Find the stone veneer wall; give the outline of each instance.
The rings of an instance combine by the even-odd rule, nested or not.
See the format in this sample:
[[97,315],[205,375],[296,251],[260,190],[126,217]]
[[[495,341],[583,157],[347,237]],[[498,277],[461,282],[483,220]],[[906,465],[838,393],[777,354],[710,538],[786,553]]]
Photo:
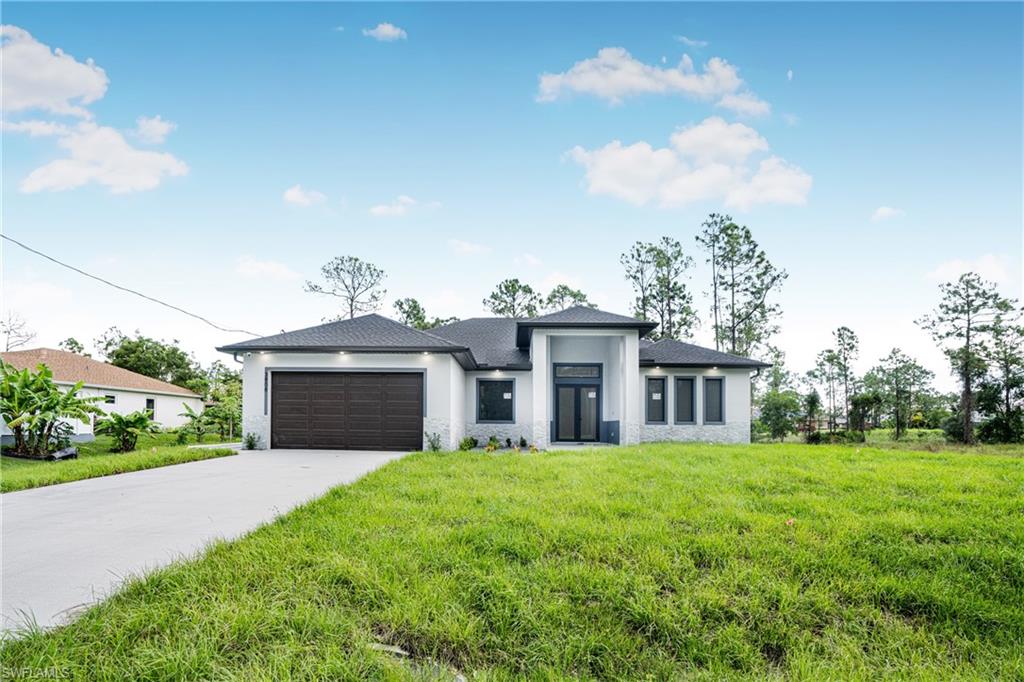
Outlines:
[[491,435],[496,436],[503,445],[507,438],[511,438],[514,445],[517,445],[520,437],[525,438],[528,444],[533,444],[533,434],[529,425],[520,423],[504,424],[487,424],[467,423],[465,429],[465,435],[477,438],[480,446],[485,445]]
[[640,426],[640,442],[675,441],[687,441],[717,443],[750,443],[750,421],[733,421],[725,424],[653,425],[644,424]]

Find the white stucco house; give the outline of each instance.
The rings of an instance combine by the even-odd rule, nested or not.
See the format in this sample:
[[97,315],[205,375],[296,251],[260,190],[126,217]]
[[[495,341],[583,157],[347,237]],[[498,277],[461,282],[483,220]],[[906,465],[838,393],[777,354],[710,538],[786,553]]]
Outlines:
[[[40,364],[45,365],[52,371],[54,382],[64,388],[84,381],[80,396],[101,396],[105,399],[96,405],[106,413],[127,414],[143,410],[151,410],[155,421],[165,428],[174,428],[184,424],[187,420],[178,415],[184,411],[182,405],[186,404],[196,412],[201,412],[203,408],[202,397],[181,387],[75,353],[47,348],[11,351],[0,353],[3,360],[18,369],[36,369]],[[93,439],[94,419],[89,422],[69,421],[75,430],[73,439],[81,442]],[[0,430],[6,444],[10,431],[0,421]]]
[[750,379],[765,363],[673,340],[650,341],[646,338],[656,327],[655,323],[584,307],[575,307],[536,318],[473,318],[422,332],[375,314],[219,347],[243,363],[243,428],[271,447],[404,450],[422,449],[429,434],[438,434],[444,448],[455,448],[464,436],[520,439],[544,449],[562,443],[603,442],[625,444],[664,440],[745,443],[750,439]]

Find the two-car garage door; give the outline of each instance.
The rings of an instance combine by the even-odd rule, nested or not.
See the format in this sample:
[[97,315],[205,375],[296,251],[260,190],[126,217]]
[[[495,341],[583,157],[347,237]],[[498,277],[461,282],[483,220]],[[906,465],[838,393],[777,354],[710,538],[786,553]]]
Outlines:
[[344,449],[365,450],[417,450],[422,448],[423,418],[423,375],[418,373],[340,372],[290,372],[273,372],[271,380],[271,441],[274,448]]

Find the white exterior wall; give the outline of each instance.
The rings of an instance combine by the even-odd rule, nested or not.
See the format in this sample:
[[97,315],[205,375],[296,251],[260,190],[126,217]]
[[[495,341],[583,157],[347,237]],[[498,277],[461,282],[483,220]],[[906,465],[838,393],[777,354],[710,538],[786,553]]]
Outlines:
[[[530,444],[534,444],[533,413],[533,383],[530,371],[465,371],[464,396],[464,409],[465,435],[475,437],[482,446],[493,434],[503,443],[510,437],[515,445],[521,436]],[[514,423],[477,423],[477,394],[476,385],[478,379],[493,379],[506,380],[510,379],[514,381]]]
[[[127,414],[145,409],[147,398],[155,399],[155,414],[154,419],[163,429],[175,428],[185,424],[187,420],[177,415],[185,411],[182,404],[188,404],[195,412],[201,412],[203,408],[202,400],[197,397],[109,388],[85,386],[78,392],[81,397],[115,395],[115,401],[112,405],[101,401],[95,404],[105,413]],[[75,420],[66,420],[74,429],[74,437],[78,440],[91,440],[93,436],[93,422],[83,422]],[[6,436],[12,434],[6,425],[0,422],[0,435]],[[71,387],[67,384],[58,384],[64,391]]]
[[[750,371],[745,369],[678,368],[642,368],[637,385],[641,425],[639,430],[641,442],[668,441],[689,441],[731,443],[750,443]],[[725,377],[724,394],[725,424],[703,424],[703,377]],[[695,424],[675,424],[675,391],[674,376],[696,377],[695,388]],[[665,407],[668,424],[646,424],[646,377],[666,377]]]
[[255,433],[266,448],[270,442],[270,394],[272,387],[274,370],[341,371],[422,371],[424,375],[424,434],[439,433],[444,447],[454,449],[461,435],[459,399],[453,395],[462,388],[460,367],[451,355],[442,353],[423,354],[419,353],[312,353],[254,352],[245,355],[243,370],[243,433]]

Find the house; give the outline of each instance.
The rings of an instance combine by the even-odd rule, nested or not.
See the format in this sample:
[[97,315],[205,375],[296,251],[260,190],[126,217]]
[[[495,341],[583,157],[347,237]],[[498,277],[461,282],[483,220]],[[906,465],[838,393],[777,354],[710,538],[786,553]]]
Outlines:
[[[42,363],[52,371],[55,383],[67,388],[80,381],[84,383],[80,396],[101,396],[105,399],[96,405],[105,412],[126,414],[142,410],[151,410],[155,421],[165,428],[182,426],[187,420],[178,415],[183,412],[183,403],[198,412],[203,409],[202,398],[193,392],[181,387],[75,353],[46,348],[12,351],[0,353],[3,360],[18,369],[34,369]],[[74,422],[74,440],[86,441],[93,439],[93,423]],[[10,431],[1,423],[5,443]]]
[[422,332],[374,314],[219,347],[243,363],[243,428],[274,448],[317,448],[407,450],[423,448],[425,435],[438,434],[443,447],[454,448],[464,436],[520,440],[545,448],[558,443],[604,442],[625,444],[666,440],[747,443],[750,437],[750,375],[768,364],[673,340],[650,341],[646,338],[656,327],[655,323],[584,307],[575,307],[536,318],[473,318]]

